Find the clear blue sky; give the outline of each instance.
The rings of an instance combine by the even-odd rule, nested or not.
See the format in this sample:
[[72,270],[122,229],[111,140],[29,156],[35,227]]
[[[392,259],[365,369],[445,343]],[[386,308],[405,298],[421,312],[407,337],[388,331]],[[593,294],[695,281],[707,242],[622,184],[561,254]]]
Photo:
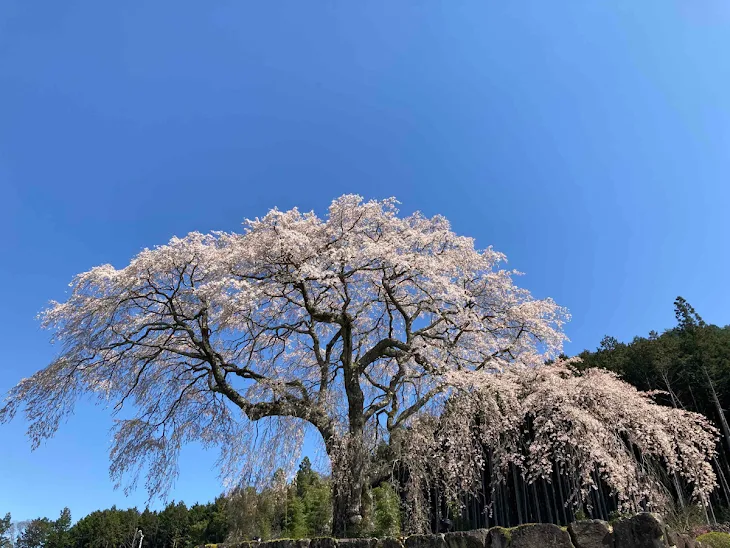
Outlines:
[[[2,0],[0,10],[0,393],[49,362],[54,351],[34,317],[49,299],[62,299],[72,275],[104,262],[121,267],[142,248],[194,230],[237,230],[243,218],[261,215],[274,206],[323,212],[334,196],[355,192],[370,198],[398,197],[404,210],[447,215],[456,230],[506,253],[512,266],[528,274],[519,281],[539,296],[551,296],[571,310],[568,353],[595,347],[605,333],[624,339],[673,325],[672,300],[680,293],[710,322],[730,324],[728,237],[730,233],[730,5],[725,0],[696,2],[663,0],[494,2],[485,0],[404,1],[131,2]],[[17,519],[56,515],[67,504],[76,520],[97,507],[143,505],[147,495],[140,489],[128,498],[113,489],[107,473],[110,415],[85,403],[53,439],[31,454],[21,419],[0,428],[0,514],[10,510]],[[209,500],[222,490],[213,469],[214,455],[193,446],[184,452],[174,498],[191,502]]]

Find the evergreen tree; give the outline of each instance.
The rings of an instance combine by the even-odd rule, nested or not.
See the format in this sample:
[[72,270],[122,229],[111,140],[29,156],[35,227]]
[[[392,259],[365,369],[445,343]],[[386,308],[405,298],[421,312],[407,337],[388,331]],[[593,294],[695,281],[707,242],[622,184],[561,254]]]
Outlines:
[[188,510],[183,501],[176,504],[173,500],[159,515],[160,527],[160,532],[162,536],[163,546],[171,548],[180,548],[185,547],[189,539],[189,531]]
[[329,483],[324,481],[318,476],[315,481],[311,484],[303,495],[303,499],[307,522],[308,536],[315,537],[330,535],[332,522],[331,488]]
[[140,514],[138,525],[144,535],[144,542],[143,546],[147,548],[157,548],[162,546],[158,541],[159,522],[157,513],[149,510],[149,508],[147,508]]
[[384,483],[373,490],[374,512],[374,528],[373,533],[375,537],[393,536],[397,536],[401,534],[400,503],[400,498],[390,483]]
[[11,536],[11,514],[7,513],[4,518],[0,519],[0,548],[12,548],[13,540]]
[[294,539],[304,538],[308,536],[308,529],[304,503],[302,499],[296,494],[296,490],[293,489],[287,502],[287,507],[285,527],[285,536]]
[[70,531],[71,525],[71,514],[69,508],[66,507],[62,510],[58,519],[52,523],[48,537],[47,543],[45,545],[46,548],[69,548],[71,541]]
[[17,545],[18,548],[43,548],[45,547],[52,530],[52,522],[47,518],[36,518],[29,522],[18,540]]

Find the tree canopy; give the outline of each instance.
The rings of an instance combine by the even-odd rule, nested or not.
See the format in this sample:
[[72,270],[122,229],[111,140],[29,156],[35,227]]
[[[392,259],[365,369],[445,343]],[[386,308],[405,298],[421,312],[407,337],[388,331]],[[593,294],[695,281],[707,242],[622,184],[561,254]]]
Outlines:
[[[606,483],[623,503],[651,503],[657,495],[636,464],[654,458],[692,485],[701,501],[715,484],[711,466],[714,431],[701,416],[680,409],[662,408],[610,373],[589,371],[577,376],[562,362],[546,367],[562,350],[567,312],[550,299],[537,299],[514,283],[515,272],[502,268],[506,256],[490,248],[478,249],[473,239],[455,234],[444,217],[400,216],[394,199],[365,202],[360,196],[345,195],[332,202],[325,220],[310,212],[272,210],[261,219],[246,220],[243,233],[193,233],[137,255],[122,269],[103,264],[75,277],[67,300],[53,303],[42,313],[43,325],[52,330],[61,350],[50,365],[13,387],[0,414],[0,423],[24,409],[33,446],[53,435],[80,396],[92,393],[117,413],[111,459],[112,476],[132,487],[143,470],[150,495],[164,496],[175,479],[180,448],[192,440],[220,447],[222,475],[248,486],[292,470],[307,427],[318,433],[331,462],[331,493],[319,488],[305,464],[297,475],[299,494],[288,508],[283,527],[294,535],[323,529],[329,517],[310,510],[329,500],[333,506],[331,529],[336,536],[359,534],[366,525],[373,490],[400,472],[410,486],[411,530],[428,529],[421,501],[430,484],[452,478],[447,484],[470,493],[489,465],[494,483],[506,482],[505,464],[528,482],[557,468],[573,475],[568,500],[580,503],[597,481]],[[715,407],[721,410],[704,323],[685,301],[677,301],[677,311],[688,367],[709,387]],[[187,515],[179,505],[166,509],[158,524],[172,540],[184,534],[174,512]],[[53,524],[38,521],[25,532],[39,535]],[[390,504],[387,491],[380,491],[381,510]],[[456,432],[470,442],[457,447]],[[721,423],[730,445],[730,428]]]
[[0,414],[0,420],[8,420],[24,406],[34,447],[53,434],[80,395],[91,392],[118,411],[129,402],[133,417],[116,421],[111,470],[118,480],[130,472],[133,479],[147,465],[147,488],[154,494],[167,491],[175,476],[177,454],[184,443],[194,440],[221,446],[223,468],[233,477],[249,477],[254,472],[268,479],[275,468],[290,466],[307,424],[319,432],[333,465],[335,529],[340,534],[361,521],[361,494],[373,475],[368,456],[377,443],[405,430],[416,414],[438,408],[454,381],[517,364],[537,365],[561,351],[566,312],[549,299],[536,299],[513,283],[514,272],[500,268],[506,257],[490,248],[478,250],[471,238],[455,235],[445,217],[399,216],[394,199],[368,202],[349,194],[334,201],[325,220],[312,213],[271,210],[264,218],[246,221],[244,233],[195,233],[143,251],[121,270],[105,264],[75,277],[67,301],[54,303],[43,313],[43,325],[53,330],[62,351],[48,367],[17,384]]

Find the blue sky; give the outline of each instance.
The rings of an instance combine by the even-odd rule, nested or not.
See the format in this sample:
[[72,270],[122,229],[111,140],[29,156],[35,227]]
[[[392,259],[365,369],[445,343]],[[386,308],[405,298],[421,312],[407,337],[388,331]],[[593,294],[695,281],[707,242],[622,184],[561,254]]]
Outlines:
[[[619,1],[411,1],[129,2],[4,0],[0,5],[0,337],[0,393],[48,363],[55,353],[34,317],[49,299],[62,299],[72,275],[103,262],[122,267],[140,249],[192,231],[237,230],[243,218],[261,215],[274,206],[323,212],[334,196],[356,192],[369,198],[398,197],[404,210],[446,215],[457,230],[507,254],[511,266],[527,273],[519,282],[540,297],[551,296],[571,310],[569,354],[595,347],[605,333],[623,340],[673,325],[672,300],[681,293],[711,323],[730,324],[728,237],[730,194],[730,6],[727,2]],[[0,515],[10,510],[17,519],[56,515],[68,505],[76,519],[99,507],[144,505],[143,489],[126,498],[107,478],[110,413],[84,402],[56,437],[31,454],[22,419],[0,427]],[[210,500],[222,490],[213,468],[215,455],[194,446],[183,451],[181,476],[171,497],[189,502]]]

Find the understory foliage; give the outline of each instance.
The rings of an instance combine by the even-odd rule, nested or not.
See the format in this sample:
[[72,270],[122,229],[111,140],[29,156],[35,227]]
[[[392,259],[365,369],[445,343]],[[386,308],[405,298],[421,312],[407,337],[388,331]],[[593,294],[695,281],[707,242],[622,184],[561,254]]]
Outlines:
[[[285,483],[281,472],[277,473],[272,486],[258,491],[252,486],[234,489],[228,498],[227,512],[229,517],[229,541],[244,541],[259,537],[263,539],[278,538],[312,538],[331,535],[332,509],[331,503],[332,489],[331,480],[312,470],[310,461],[306,456],[300,464],[299,470],[291,483]],[[402,504],[397,490],[389,483],[385,482],[367,493],[361,534],[367,536],[396,536],[402,533],[401,524]]]
[[414,532],[431,529],[431,486],[438,486],[440,494],[447,502],[462,501],[464,494],[478,494],[488,482],[493,500],[495,487],[505,485],[510,471],[528,485],[557,476],[572,479],[566,499],[576,508],[593,505],[591,495],[602,484],[617,501],[617,511],[664,510],[671,498],[656,470],[661,469],[682,479],[692,490],[691,495],[696,502],[705,504],[717,481],[711,465],[718,432],[703,415],[656,404],[649,393],[641,393],[609,371],[589,368],[578,374],[570,362],[559,362],[538,368],[515,367],[460,384],[440,415],[419,417],[402,441],[400,463],[405,471],[410,526]]
[[292,482],[287,483],[282,471],[276,472],[272,486],[259,491],[252,486],[235,488],[229,495],[227,510],[230,528],[228,537],[230,541],[243,541],[258,537],[265,539],[284,537],[289,538],[312,538],[331,534],[332,516],[331,493],[331,484],[329,480],[313,470],[309,458],[305,457],[300,464],[299,469]]
[[391,484],[386,482],[372,490],[372,509],[370,530],[375,537],[399,536],[402,532],[402,522],[401,518],[402,512],[400,496]]

